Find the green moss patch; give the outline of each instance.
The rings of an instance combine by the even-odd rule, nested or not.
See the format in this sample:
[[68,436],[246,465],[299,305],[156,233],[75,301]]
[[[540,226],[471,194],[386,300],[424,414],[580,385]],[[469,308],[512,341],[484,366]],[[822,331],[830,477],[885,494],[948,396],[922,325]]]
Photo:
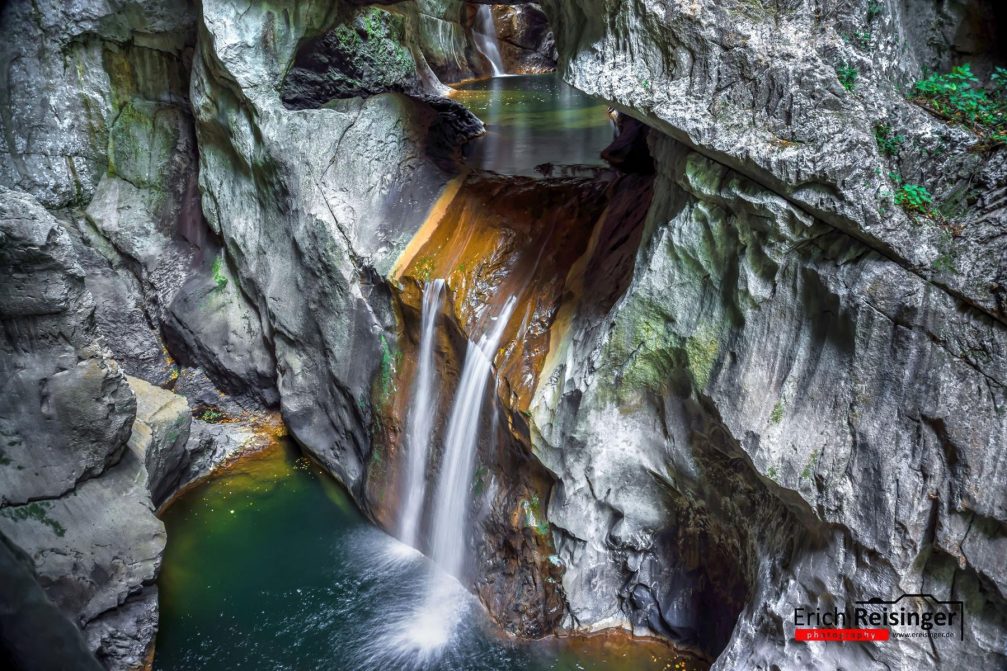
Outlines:
[[5,517],[16,522],[28,520],[33,520],[50,528],[56,536],[63,537],[67,530],[56,520],[49,517],[47,513],[52,505],[50,502],[34,502],[21,506],[5,508],[0,513]]

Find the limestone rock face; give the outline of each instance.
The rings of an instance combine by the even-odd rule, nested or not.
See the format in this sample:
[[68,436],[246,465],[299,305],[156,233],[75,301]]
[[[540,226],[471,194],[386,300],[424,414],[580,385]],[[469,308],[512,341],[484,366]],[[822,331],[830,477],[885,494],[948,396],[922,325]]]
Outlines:
[[[970,15],[961,6],[979,7],[985,3],[953,3],[959,9],[943,12],[936,3],[852,0],[765,2],[707,0],[644,4],[623,3],[611,11],[595,0],[544,3],[555,29],[562,71],[568,81],[788,199],[805,212],[858,239],[923,278],[938,285],[1000,321],[1005,321],[1006,251],[998,242],[1003,226],[998,197],[1004,181],[988,175],[1004,149],[983,150],[977,137],[962,128],[950,127],[905,98],[905,92],[927,67],[948,59],[948,45],[921,26],[942,26],[941,36],[968,29],[957,18]],[[941,227],[915,222],[891,201],[895,187],[887,173],[894,172],[907,182],[924,186],[950,209],[964,202],[959,236],[951,239]],[[905,138],[904,148],[894,157],[883,156],[875,140],[876,126],[886,123]],[[965,197],[977,182],[982,184],[972,197]]]
[[192,420],[190,408],[185,398],[136,378],[127,377],[127,381],[136,398],[137,412],[129,442],[129,449],[144,463],[148,480],[147,484],[153,503],[159,506],[172,491],[176,490],[186,455],[186,445]]
[[0,363],[4,370],[2,416],[3,464],[0,468],[0,505],[24,503],[32,499],[58,497],[73,490],[80,481],[97,475],[119,459],[129,433],[135,406],[120,370],[96,342],[92,299],[84,289],[83,274],[76,261],[71,242],[64,228],[29,195],[0,188],[0,235],[3,243],[0,255],[6,279],[0,291],[0,313],[4,321],[3,356]]
[[[689,642],[718,657],[716,668],[916,668],[950,663],[979,668],[1003,666],[1007,633],[1007,586],[998,562],[1007,503],[1002,465],[1007,433],[1002,411],[1006,356],[1003,148],[987,148],[973,133],[940,121],[906,98],[905,91],[929,67],[948,67],[966,52],[982,72],[990,67],[982,36],[997,24],[983,3],[958,3],[944,10],[929,2],[699,2],[655,4],[543,3],[555,27],[561,70],[569,82],[651,126],[651,151],[659,174],[632,285],[609,315],[579,314],[545,366],[532,407],[535,453],[559,479],[548,512],[564,567],[571,628],[629,626]],[[903,640],[897,646],[813,647],[793,642],[793,608],[920,592],[964,601],[973,632],[937,646]],[[954,221],[951,229],[893,207],[891,173],[928,188]],[[874,136],[882,124],[905,136],[902,148],[886,156]]]
[[[98,338],[92,297],[86,290],[70,237],[60,224],[29,195],[0,187],[0,262],[5,280],[0,291],[0,317],[3,327],[3,385],[0,403],[3,449],[0,472],[0,531],[32,558],[38,581],[50,599],[83,630],[89,648],[111,668],[131,668],[143,662],[156,630],[156,576],[165,542],[163,525],[153,514],[143,462],[126,447],[138,405],[123,375]],[[97,634],[92,625],[114,617],[121,622],[114,635]]]
[[631,286],[602,324],[582,317],[548,363],[532,407],[539,457],[561,480],[548,509],[566,571],[564,582],[573,626],[590,628],[619,625],[657,631],[720,655],[717,668],[832,666],[914,668],[931,662],[930,644],[901,640],[897,646],[813,648],[792,642],[792,613],[796,606],[923,592],[964,601],[972,628],[963,641],[943,642],[943,653],[977,669],[1002,665],[1007,631],[1004,575],[990,560],[1002,543],[992,529],[1007,511],[1001,464],[1007,426],[1001,413],[1007,367],[1007,333],[999,322],[747,178],[663,136],[650,135],[658,172],[656,194]]
[[[143,171],[150,153],[162,151],[177,126],[172,110],[181,102],[170,94],[185,87],[179,70],[187,42],[191,44],[194,15],[192,4],[149,0],[105,2],[87,0],[70,4],[56,0],[34,2],[9,2],[0,11],[0,29],[6,38],[0,48],[3,78],[0,82],[0,143],[4,158],[0,163],[0,183],[32,193],[46,207],[83,206],[91,200],[100,179],[109,171],[109,164],[121,167],[128,179]],[[145,129],[135,123],[138,117],[153,120]],[[154,120],[153,108],[165,111]]]
[[432,69],[443,82],[456,82],[476,76],[479,71],[478,56],[470,40],[470,29],[469,10],[464,0],[416,0],[418,23],[421,48],[426,60]]
[[[297,3],[296,20],[288,24],[277,19],[285,6],[244,8],[223,0],[203,3],[202,28],[206,35],[195,58],[192,92],[200,147],[200,178],[205,216],[235,263],[235,283],[259,307],[275,355],[282,412],[295,438],[352,488],[358,484],[369,452],[370,390],[383,356],[382,341],[394,343],[393,320],[387,293],[378,278],[386,274],[448,176],[427,157],[429,131],[439,115],[431,107],[396,94],[332,101],[319,109],[287,110],[276,88],[304,38],[326,32],[335,22],[329,3]],[[240,10],[242,22],[231,20]]]
[[225,392],[238,397],[246,396],[268,407],[275,407],[278,401],[274,356],[261,324],[259,314],[242,292],[221,251],[211,257],[210,252],[216,251],[215,247],[207,246],[201,263],[179,288],[162,325],[162,331],[169,347],[183,365],[201,368],[210,374],[215,384]]
[[0,594],[0,646],[5,660],[15,668],[24,669],[60,668],[69,670],[96,671],[102,668],[87,648],[79,630],[50,600],[38,584],[34,571],[34,561],[0,534],[0,574],[4,580],[4,588]]
[[501,5],[493,8],[493,16],[501,51],[508,72],[517,73],[541,73],[555,71],[557,55],[554,36],[546,15],[540,6],[534,3],[516,5]]
[[0,56],[9,74],[0,87],[0,101],[3,147],[10,157],[0,169],[0,183],[28,190],[47,207],[58,208],[75,244],[101,335],[125,372],[158,384],[170,384],[180,373],[161,335],[176,299],[185,306],[183,323],[213,322],[229,345],[238,333],[246,334],[247,360],[214,341],[217,331],[189,329],[181,353],[193,365],[204,366],[220,386],[233,390],[233,379],[248,380],[252,398],[267,404],[275,402],[275,377],[256,314],[239,291],[208,308],[212,321],[188,290],[203,291],[197,279],[182,291],[189,278],[209,278],[211,259],[220,248],[203,221],[198,194],[195,134],[188,89],[197,15],[190,4],[147,0],[143,2],[86,3],[69,6],[57,2],[10,3],[3,9],[1,30],[6,37]]

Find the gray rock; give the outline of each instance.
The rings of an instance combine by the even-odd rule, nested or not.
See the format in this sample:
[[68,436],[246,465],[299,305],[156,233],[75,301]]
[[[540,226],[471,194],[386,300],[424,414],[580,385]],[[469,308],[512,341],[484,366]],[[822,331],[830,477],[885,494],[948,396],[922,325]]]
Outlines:
[[217,468],[244,453],[256,451],[268,447],[272,439],[251,421],[213,423],[194,419],[186,449],[188,456],[186,469],[182,472],[179,482],[179,490],[209,476]]
[[80,631],[47,597],[37,582],[31,558],[0,534],[0,575],[3,579],[4,590],[0,590],[0,652],[6,662],[16,669],[58,669],[95,671],[102,668],[86,646]]
[[[122,155],[126,139],[149,140],[126,129],[135,99],[177,108],[182,101],[172,98],[173,93],[184,89],[184,78],[178,74],[183,52],[194,36],[192,4],[151,0],[67,3],[56,0],[6,3],[0,12],[0,31],[7,37],[0,47],[0,136],[1,140],[0,183],[27,191],[48,207],[85,206],[111,161]],[[133,149],[134,159],[142,159],[153,146],[144,142]],[[139,166],[139,161],[118,162]],[[118,147],[109,138],[120,139]]]
[[128,383],[136,399],[137,411],[128,446],[133,453],[144,463],[150,495],[155,506],[159,506],[169,495],[177,489],[186,458],[186,450],[192,418],[189,406],[185,398],[166,390],[154,386],[140,379],[128,377]]
[[529,3],[511,6],[500,5],[493,8],[493,16],[502,56],[508,72],[521,73],[541,73],[555,71],[557,56],[555,39],[546,15],[540,6],[534,3]]
[[[286,71],[304,37],[324,33],[334,21],[323,4],[244,8],[225,0],[203,3],[203,32],[193,69],[192,93],[200,145],[200,182],[206,219],[223,240],[228,257],[234,261],[235,282],[257,307],[276,358],[278,387],[283,416],[295,438],[352,489],[358,485],[369,450],[370,390],[382,358],[382,342],[394,343],[394,323],[387,295],[380,281],[415,231],[448,176],[427,160],[427,133],[437,116],[425,105],[394,94],[336,101],[319,110],[287,110],[273,85]],[[294,19],[286,24],[275,19],[285,8]],[[273,37],[265,45],[259,37],[268,25]],[[241,22],[231,20],[238,10],[244,13]]]
[[121,372],[97,343],[91,296],[85,291],[82,272],[75,259],[72,244],[64,228],[29,195],[0,188],[0,263],[6,280],[0,288],[0,317],[5,325],[0,360],[4,379],[0,412],[0,432],[3,436],[0,470],[0,505],[60,496],[73,489],[80,480],[97,475],[119,458],[130,431],[135,405]]
[[[125,448],[138,406],[124,376],[101,344],[93,315],[94,303],[86,289],[70,238],[63,227],[29,195],[0,188],[0,265],[7,280],[0,289],[0,313],[4,335],[0,362],[6,374],[0,401],[0,421],[4,438],[0,482],[0,531],[32,558],[39,581],[49,598],[82,629],[100,615],[126,622],[134,616],[143,618],[119,637],[113,650],[103,647],[105,639],[87,639],[109,668],[132,668],[143,662],[156,628],[156,575],[164,545],[164,527],[153,514],[143,463]],[[149,605],[141,611],[115,612],[127,599],[144,590]]]
[[202,267],[190,276],[182,286],[171,305],[163,326],[165,337],[171,349],[186,366],[198,366],[207,371],[221,389],[239,396],[250,396],[266,406],[275,406],[279,400],[276,388],[276,363],[256,312],[245,297],[222,254],[203,261]]
[[[994,203],[980,204],[960,217],[961,235],[950,239],[942,227],[918,222],[890,202],[895,187],[886,174],[894,170],[911,183],[926,185],[938,201],[953,205],[983,170],[983,155],[970,131],[950,127],[905,98],[904,90],[923,75],[923,65],[935,63],[934,50],[944,48],[922,25],[943,25],[947,35],[955,19],[932,3],[882,1],[869,13],[866,0],[795,1],[774,3],[704,0],[675,6],[623,4],[609,13],[599,2],[543,3],[556,29],[561,71],[570,83],[752,179],[822,221],[854,237],[922,277],[1004,322],[1005,249],[997,242],[1004,228]],[[894,161],[881,154],[875,141],[875,125],[886,122],[906,138],[905,149]],[[846,91],[836,74],[845,67],[857,72],[855,83]],[[955,270],[949,272],[947,259],[953,257]],[[855,35],[866,34],[866,43]]]
[[84,286],[94,299],[96,324],[103,340],[125,373],[162,385],[169,384],[178,369],[164,342],[141,282],[131,269],[133,264],[96,231],[82,216],[70,216],[71,222],[66,228],[73,239],[78,261],[84,272]]
[[994,527],[1007,509],[1000,455],[1007,438],[1007,425],[1001,413],[1007,369],[1007,332],[1001,324],[732,170],[652,132],[659,182],[632,284],[615,310],[600,320],[581,317],[543,375],[533,406],[537,454],[561,481],[548,508],[562,560],[572,628],[621,626],[663,633],[720,655],[716,668],[872,667],[907,669],[934,663],[929,644],[903,639],[897,646],[815,647],[792,643],[794,607],[921,592],[963,600],[970,619],[963,641],[942,641],[940,656],[977,669],[1003,665],[1007,628],[1003,574],[988,561],[1001,547]]

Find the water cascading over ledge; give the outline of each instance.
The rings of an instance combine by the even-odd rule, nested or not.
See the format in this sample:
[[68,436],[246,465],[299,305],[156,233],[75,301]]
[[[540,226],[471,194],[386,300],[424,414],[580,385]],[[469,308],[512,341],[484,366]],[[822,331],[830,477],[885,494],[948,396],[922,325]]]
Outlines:
[[[452,181],[393,271],[392,286],[402,328],[395,376],[376,390],[380,419],[365,487],[368,510],[385,528],[405,530],[423,552],[438,558],[431,537],[437,506],[434,502],[451,430],[451,413],[461,388],[466,352],[494,327],[498,316],[510,314],[499,335],[499,345],[484,352],[494,365],[488,380],[476,393],[484,394],[472,459],[469,510],[460,511],[466,528],[457,531],[465,554],[457,571],[464,584],[473,588],[495,619],[514,634],[536,637],[554,632],[565,614],[561,584],[562,566],[555,553],[545,512],[554,478],[532,455],[526,411],[547,354],[582,296],[590,295],[590,304],[601,311],[615,303],[628,281],[650,195],[651,177],[599,169],[577,178],[531,178],[472,173]],[[415,499],[416,429],[414,402],[429,403],[430,391],[422,389],[420,370],[428,354],[437,379],[438,401],[418,430],[430,432],[425,472],[425,496],[418,507]],[[435,300],[432,291],[443,278],[443,295]],[[436,326],[431,334],[432,307],[437,305]],[[404,523],[401,510],[418,517]]]
[[553,32],[546,14],[538,4],[532,3],[504,4],[467,3],[463,16],[471,46],[469,60],[480,76],[500,76],[506,74],[537,74],[555,71],[558,56]]

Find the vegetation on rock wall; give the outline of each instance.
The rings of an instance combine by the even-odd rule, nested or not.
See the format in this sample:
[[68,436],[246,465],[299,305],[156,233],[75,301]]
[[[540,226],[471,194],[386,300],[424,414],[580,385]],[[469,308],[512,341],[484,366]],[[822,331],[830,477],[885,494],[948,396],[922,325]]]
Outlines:
[[973,73],[969,62],[951,69],[949,73],[934,73],[916,83],[913,88],[911,98],[947,121],[967,127],[984,140],[995,143],[1007,143],[1007,69],[1000,67],[995,68],[987,87],[983,87],[981,80]]

